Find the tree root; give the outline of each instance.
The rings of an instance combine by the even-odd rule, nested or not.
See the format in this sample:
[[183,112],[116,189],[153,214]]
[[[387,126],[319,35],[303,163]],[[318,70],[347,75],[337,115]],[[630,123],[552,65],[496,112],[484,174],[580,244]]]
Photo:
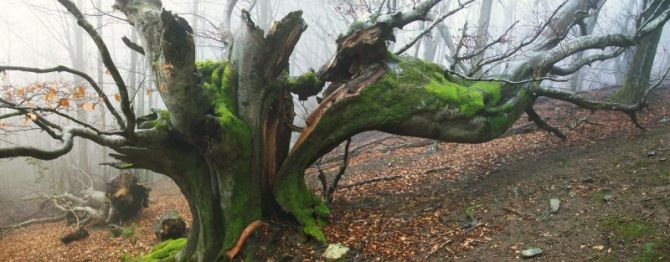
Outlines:
[[266,223],[259,220],[258,220],[251,222],[242,232],[235,245],[231,249],[226,252],[227,257],[231,259],[232,259],[237,256],[237,255],[243,246],[246,241],[257,228],[262,227],[268,227],[270,226]]

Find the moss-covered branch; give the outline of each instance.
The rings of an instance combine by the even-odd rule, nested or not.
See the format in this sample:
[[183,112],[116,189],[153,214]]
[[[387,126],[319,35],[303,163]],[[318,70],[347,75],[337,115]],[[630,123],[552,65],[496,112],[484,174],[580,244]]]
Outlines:
[[298,95],[299,100],[303,101],[308,99],[309,97],[317,95],[324,87],[325,82],[319,79],[314,71],[310,71],[300,76],[289,78],[286,82],[286,84],[291,93]]
[[280,179],[275,189],[276,196],[281,206],[294,215],[304,228],[304,231],[318,239],[323,236],[314,228],[319,224],[318,219],[326,214],[323,204],[304,187],[303,171],[318,158],[352,135],[369,130],[379,130],[397,134],[429,138],[445,141],[474,143],[487,141],[496,138],[505,132],[525,110],[525,106],[533,101],[531,97],[520,91],[511,96],[503,97],[499,83],[484,82],[458,83],[447,80],[443,75],[443,68],[437,65],[409,58],[388,59],[384,66],[370,68],[372,73],[360,75],[361,80],[353,79],[348,83],[358,83],[353,85],[342,85],[323,101],[308,120],[309,124],[296,143],[289,157],[280,171]]

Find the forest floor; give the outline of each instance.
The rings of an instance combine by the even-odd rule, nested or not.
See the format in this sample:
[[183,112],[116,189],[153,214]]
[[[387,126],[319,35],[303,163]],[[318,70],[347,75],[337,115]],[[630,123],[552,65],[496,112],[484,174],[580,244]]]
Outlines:
[[[670,261],[670,103],[670,89],[661,89],[651,100],[651,107],[640,114],[640,122],[648,131],[638,130],[625,114],[598,111],[579,127],[569,128],[590,113],[567,104],[550,101],[541,102],[535,107],[539,113],[568,134],[569,138],[565,141],[540,131],[515,135],[476,145],[441,143],[437,147],[420,139],[385,140],[354,156],[340,184],[345,186],[335,192],[330,223],[324,230],[329,243],[342,243],[350,248],[348,259],[358,261],[517,261],[521,251],[531,247],[543,249],[543,255],[535,259],[546,261],[616,261],[629,260],[652,261]],[[134,225],[135,231],[132,237],[111,238],[107,228],[92,229],[90,238],[67,245],[61,244],[59,240],[70,229],[61,223],[34,225],[0,237],[0,261],[117,261],[125,255],[136,256],[146,252],[157,242],[150,225],[168,209],[177,209],[189,220],[187,204],[173,184],[162,183],[153,186],[150,206]],[[310,242],[282,241],[274,261],[317,261],[326,247]],[[379,134],[371,134],[352,143],[352,149],[379,138]],[[555,212],[550,211],[549,199],[558,199],[561,207]],[[351,187],[356,183],[381,177],[390,179]],[[317,180],[312,178],[309,184],[320,194]],[[326,172],[333,173],[339,162],[333,162]],[[591,94],[597,97],[606,95],[604,91]],[[523,118],[517,126],[526,124]]]

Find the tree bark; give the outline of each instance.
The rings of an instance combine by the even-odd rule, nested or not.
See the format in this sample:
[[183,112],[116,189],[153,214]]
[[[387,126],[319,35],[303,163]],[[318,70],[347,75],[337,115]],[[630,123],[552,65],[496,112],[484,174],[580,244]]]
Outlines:
[[[622,87],[617,90],[613,95],[612,99],[617,102],[622,103],[632,103],[639,100],[643,95],[645,91],[650,85],[650,79],[656,54],[660,40],[663,31],[663,27],[659,27],[641,40],[638,46],[634,50]],[[657,8],[665,10],[670,7],[670,1],[653,1],[647,13],[642,14],[645,20],[649,19],[653,11]]]

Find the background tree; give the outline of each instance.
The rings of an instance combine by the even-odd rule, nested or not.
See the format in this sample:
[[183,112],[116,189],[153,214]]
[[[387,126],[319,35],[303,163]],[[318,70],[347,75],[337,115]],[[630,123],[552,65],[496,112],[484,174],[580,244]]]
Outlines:
[[[622,103],[631,103],[638,100],[643,96],[645,91],[649,86],[649,82],[660,39],[663,32],[663,27],[659,27],[648,35],[640,40],[640,43],[634,49],[622,87],[613,95],[613,100]],[[670,7],[670,1],[652,1],[646,0],[642,2],[642,11],[637,21],[637,25],[639,26],[647,21],[657,13],[667,11]]]
[[[0,158],[25,156],[46,160],[58,158],[72,149],[75,136],[113,149],[117,168],[147,169],[167,175],[175,181],[188,201],[193,217],[192,232],[177,260],[210,261],[235,257],[238,249],[248,235],[243,233],[248,225],[258,225],[260,220],[297,225],[302,233],[322,242],[326,240],[320,228],[329,214],[327,206],[305,186],[304,171],[319,158],[355,134],[369,130],[462,143],[478,143],[498,138],[524,113],[540,127],[562,137],[560,130],[550,126],[533,110],[534,101],[541,96],[567,101],[588,109],[623,111],[636,123],[636,112],[645,106],[645,98],[651,88],[634,104],[623,104],[594,101],[561,90],[545,88],[540,83],[557,77],[570,75],[589,63],[615,57],[610,53],[596,53],[564,66],[559,63],[584,50],[632,46],[664,25],[670,17],[670,10],[660,10],[647,18],[632,34],[587,35],[566,39],[567,33],[581,22],[574,14],[589,14],[592,6],[584,6],[582,0],[568,0],[557,8],[538,30],[504,53],[491,55],[476,64],[467,76],[430,62],[390,54],[386,43],[395,39],[394,31],[417,21],[432,21],[416,37],[422,37],[446,18],[473,2],[464,0],[456,9],[435,15],[429,13],[440,1],[427,0],[388,14],[379,12],[355,22],[336,39],[337,53],[317,72],[311,71],[296,77],[289,77],[289,59],[306,26],[300,11],[289,13],[265,32],[254,23],[249,12],[242,11],[240,27],[233,32],[230,28],[230,14],[237,1],[228,1],[223,38],[230,48],[228,61],[196,62],[192,27],[184,19],[167,10],[156,0],[115,0],[115,7],[139,33],[141,48],[133,49],[142,54],[151,68],[153,81],[167,108],[139,118],[131,106],[132,86],[128,86],[111,56],[107,45],[71,0],[58,0],[73,16],[94,42],[117,89],[120,110],[94,80],[84,72],[61,66],[46,69],[0,65],[0,71],[21,71],[37,73],[67,72],[85,79],[111,114],[117,126],[107,131],[81,122],[66,126],[54,123],[30,106],[5,98],[0,100],[1,106],[12,111],[8,117],[25,117],[61,144],[49,149],[26,146],[0,147]],[[290,144],[294,114],[293,94],[303,98],[321,94],[323,99],[311,114],[295,143]],[[505,59],[512,59],[508,74],[495,79],[471,78],[474,72],[486,72]],[[460,54],[464,36],[457,45],[453,57],[455,62],[485,53],[486,49],[501,43],[502,36],[485,45],[482,49]],[[322,90],[325,81],[330,85]]]

